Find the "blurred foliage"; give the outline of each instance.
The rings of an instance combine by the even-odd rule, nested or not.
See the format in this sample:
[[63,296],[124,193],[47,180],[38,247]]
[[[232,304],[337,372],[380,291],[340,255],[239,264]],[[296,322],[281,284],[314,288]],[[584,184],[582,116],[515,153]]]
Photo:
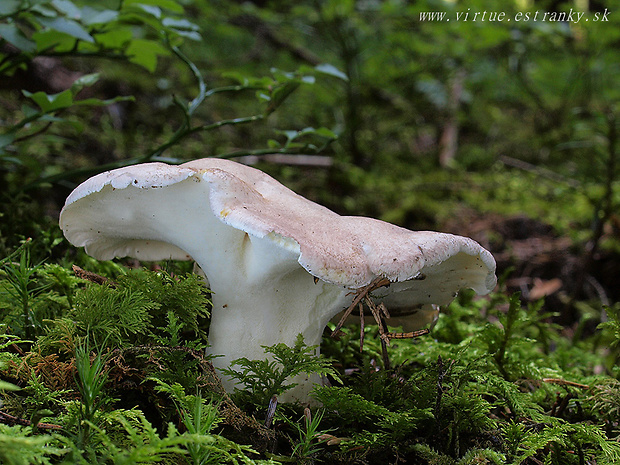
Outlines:
[[[617,249],[618,170],[616,141],[618,104],[618,20],[613,1],[593,4],[579,22],[472,20],[475,11],[503,11],[508,19],[552,7],[542,3],[498,3],[488,0],[476,0],[467,4],[426,0],[410,4],[395,1],[249,2],[150,1],[90,2],[12,0],[4,4],[0,21],[4,35],[0,72],[4,77],[0,173],[11,197],[25,189],[53,216],[70,188],[97,170],[156,159],[177,162],[205,156],[322,152],[334,160],[330,169],[301,168],[263,163],[259,165],[299,192],[342,213],[376,216],[414,229],[437,227],[467,206],[476,210],[528,215],[552,225],[561,233]],[[6,199],[2,241],[12,234],[29,234],[11,230],[10,211],[19,207]],[[443,10],[453,21],[421,21],[422,13]],[[584,10],[581,4],[562,2],[550,11]],[[455,21],[455,15],[468,12],[471,19]],[[604,20],[593,21],[607,10]],[[51,92],[52,83],[63,89]]]
[[[613,463],[619,461],[619,375],[617,256],[620,250],[618,130],[620,93],[620,3],[616,0],[533,1],[351,0],[300,1],[166,0],[1,0],[0,9],[0,455],[5,463],[262,463],[292,462],[365,463],[406,460],[410,463]],[[464,291],[445,311],[429,338],[393,341],[388,353],[394,370],[378,369],[381,351],[374,327],[368,327],[362,352],[353,327],[338,341],[326,338],[321,349],[328,359],[309,360],[310,347],[270,347],[281,361],[243,361],[238,375],[256,387],[237,392],[247,411],[240,411],[217,387],[204,354],[208,295],[185,264],[161,263],[165,271],[129,271],[116,262],[98,262],[68,246],[55,222],[66,195],[80,182],[99,171],[145,161],[179,162],[207,156],[230,157],[254,163],[303,195],[342,213],[374,216],[415,230],[449,226],[456,233],[484,215],[525,216],[551,228],[550,236],[570,239],[560,252],[569,265],[555,264],[547,279],[560,276],[565,286],[555,306],[503,291],[481,300]],[[340,377],[345,385],[318,388],[314,394],[324,409],[306,415],[296,406],[278,406],[271,430],[246,414],[264,411],[272,394],[288,389],[282,374],[314,370]],[[71,272],[73,264],[106,277],[108,284],[86,283]],[[506,246],[501,255],[519,256],[498,230],[486,231],[489,244]],[[584,13],[580,20],[548,21],[543,14]],[[578,292],[588,284],[596,290],[594,299]],[[326,159],[271,157],[321,154]],[[428,12],[445,13],[450,21],[429,18]],[[506,14],[503,21],[492,20],[492,12]]]

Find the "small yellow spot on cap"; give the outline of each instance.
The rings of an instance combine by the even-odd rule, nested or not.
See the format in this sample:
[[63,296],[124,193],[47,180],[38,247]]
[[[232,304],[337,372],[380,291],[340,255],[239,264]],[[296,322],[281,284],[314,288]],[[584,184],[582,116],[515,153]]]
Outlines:
[[221,210],[220,215],[222,218],[226,218],[231,212],[231,210],[227,208],[225,208]]

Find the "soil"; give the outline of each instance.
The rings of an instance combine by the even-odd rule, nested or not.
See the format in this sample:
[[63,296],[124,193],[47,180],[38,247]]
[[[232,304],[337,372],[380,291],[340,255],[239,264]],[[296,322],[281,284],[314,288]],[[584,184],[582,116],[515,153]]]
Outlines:
[[613,277],[620,273],[620,255],[610,251],[597,251],[590,262],[586,251],[587,245],[573,242],[570,238],[558,235],[552,226],[538,220],[522,215],[507,217],[497,214],[478,214],[474,212],[468,212],[456,220],[452,220],[441,227],[444,231],[471,237],[492,252],[497,262],[497,275],[506,277],[505,284],[508,292],[520,291],[524,299],[532,301],[545,297],[545,310],[560,314],[557,322],[568,326],[577,322],[579,315],[572,304],[576,299],[597,301],[606,304],[620,300],[620,290]]

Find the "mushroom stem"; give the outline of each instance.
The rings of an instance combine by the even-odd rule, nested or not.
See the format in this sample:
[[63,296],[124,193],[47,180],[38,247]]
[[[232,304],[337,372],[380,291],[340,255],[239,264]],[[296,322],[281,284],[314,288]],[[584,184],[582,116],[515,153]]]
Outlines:
[[[275,279],[252,286],[241,286],[235,289],[214,287],[211,278],[210,283],[214,290],[212,319],[209,334],[209,344],[208,353],[215,356],[212,363],[221,375],[223,385],[229,393],[235,386],[234,380],[223,374],[222,370],[230,368],[235,360],[244,357],[251,360],[266,358],[264,347],[282,343],[292,346],[298,334],[303,334],[305,345],[312,346],[320,346],[323,331],[327,324],[345,305],[347,289],[343,287],[321,282],[314,284],[313,277],[300,267],[299,270],[288,274],[284,279]],[[307,400],[307,395],[318,378],[304,378],[292,380],[299,385],[280,397],[279,401]],[[317,347],[316,356],[321,351]]]

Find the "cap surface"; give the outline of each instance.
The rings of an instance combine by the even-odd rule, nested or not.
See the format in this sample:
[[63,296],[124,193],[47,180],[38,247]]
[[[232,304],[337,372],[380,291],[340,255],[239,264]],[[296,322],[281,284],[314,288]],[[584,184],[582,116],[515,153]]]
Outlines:
[[[460,236],[428,231],[411,231],[376,219],[341,216],[298,195],[261,171],[227,160],[206,158],[175,166],[158,163],[150,163],[118,169],[95,176],[76,188],[68,198],[61,214],[60,225],[68,240],[76,246],[85,246],[88,253],[100,259],[109,259],[115,256],[132,256],[147,260],[190,258],[181,237],[186,229],[203,228],[204,242],[219,241],[218,235],[224,234],[216,223],[224,224],[256,238],[262,238],[297,255],[299,264],[311,274],[327,282],[355,289],[367,285],[378,277],[386,277],[392,282],[414,281],[417,287],[435,282],[444,289],[441,294],[451,296],[461,287],[470,287],[482,294],[490,292],[495,285],[495,262],[491,254],[474,241]],[[210,215],[211,220],[199,219]]]

